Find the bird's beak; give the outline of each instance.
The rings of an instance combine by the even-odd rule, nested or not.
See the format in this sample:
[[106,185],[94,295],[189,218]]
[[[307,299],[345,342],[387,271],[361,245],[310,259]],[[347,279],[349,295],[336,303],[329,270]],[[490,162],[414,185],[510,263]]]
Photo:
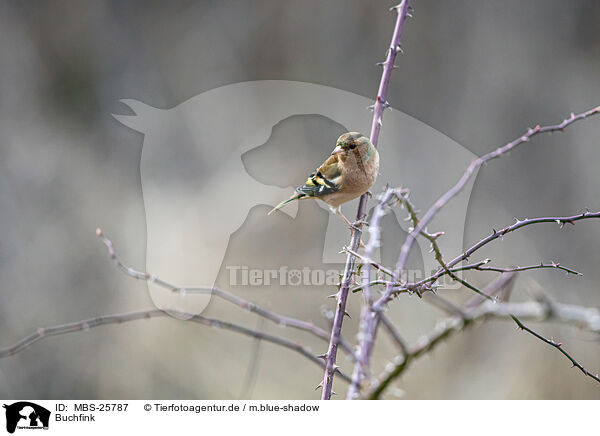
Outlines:
[[338,145],[338,147],[337,145],[333,151],[332,151],[331,155],[336,155],[340,154],[344,151],[342,147]]

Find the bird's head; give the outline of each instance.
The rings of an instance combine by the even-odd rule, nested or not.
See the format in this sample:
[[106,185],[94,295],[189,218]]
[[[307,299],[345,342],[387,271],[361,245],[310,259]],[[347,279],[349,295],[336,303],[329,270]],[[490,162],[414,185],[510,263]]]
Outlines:
[[360,155],[363,159],[367,156],[371,154],[374,148],[369,139],[360,133],[356,132],[349,132],[341,135],[336,142],[336,146],[331,155],[338,155],[343,158],[350,153]]

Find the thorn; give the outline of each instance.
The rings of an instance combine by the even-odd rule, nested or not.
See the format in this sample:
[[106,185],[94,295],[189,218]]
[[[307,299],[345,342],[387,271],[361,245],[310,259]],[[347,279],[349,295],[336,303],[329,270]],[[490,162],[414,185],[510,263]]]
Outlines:
[[321,359],[326,360],[327,358],[327,353],[322,354],[315,357]]
[[338,299],[337,298],[339,294],[340,293],[337,293],[329,295],[325,298],[334,298]]
[[373,105],[367,106],[366,109],[370,111],[374,111],[375,107],[374,103]]
[[101,228],[98,227],[96,230],[96,236],[100,237],[103,236],[103,232]]
[[433,237],[431,238],[434,240],[438,239],[439,237],[445,234],[445,232],[441,231],[435,233],[429,236]]
[[337,393],[336,392],[332,390],[331,393],[331,395],[337,395]]
[[385,62],[379,62],[375,64],[375,65],[379,67],[383,67],[385,64]]
[[323,387],[323,382],[321,381],[315,388],[314,390],[317,391],[315,390],[319,390],[318,389]]
[[344,311],[344,315],[348,317],[350,319],[352,319],[350,315],[347,311]]

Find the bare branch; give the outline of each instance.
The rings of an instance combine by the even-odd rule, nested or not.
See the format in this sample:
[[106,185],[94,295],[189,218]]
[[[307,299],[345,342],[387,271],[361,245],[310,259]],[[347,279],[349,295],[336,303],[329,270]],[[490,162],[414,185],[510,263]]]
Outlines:
[[381,322],[392,338],[397,345],[403,355],[408,354],[408,348],[405,341],[400,334],[396,327],[389,319],[385,314],[381,314],[380,319]]
[[[376,399],[382,394],[392,381],[405,372],[408,367],[413,360],[429,352],[437,345],[456,333],[464,330],[478,321],[486,321],[492,319],[512,319],[514,313],[521,319],[539,322],[557,322],[576,326],[584,330],[600,335],[600,309],[558,303],[542,302],[510,303],[494,303],[487,300],[484,304],[472,310],[465,309],[461,315],[455,315],[438,323],[431,333],[419,339],[414,345],[410,346],[407,354],[399,356],[386,366],[386,370],[368,392],[367,398]],[[555,343],[554,347],[558,347],[563,352],[562,344]],[[542,341],[546,342],[547,338],[539,337]]]
[[[562,343],[558,343],[541,335],[530,328],[524,325],[522,321],[513,314],[508,315],[517,325],[521,329],[529,333],[533,336],[552,346],[558,350],[570,360],[573,366],[578,368],[585,375],[600,383],[600,377],[589,372],[570,354],[562,347]],[[460,278],[450,271],[447,265],[443,261],[441,252],[434,238],[431,238],[431,235],[425,234],[425,237],[429,239],[435,254],[436,259],[440,264],[446,273],[450,275],[452,278],[483,297],[495,303],[495,298],[490,296],[485,292],[465,280]],[[535,219],[522,221],[517,220],[514,230],[524,226],[538,222],[546,222],[539,218]],[[590,214],[586,211],[581,216],[571,217],[566,221],[574,225],[574,221],[586,216],[593,217],[594,214]],[[560,218],[552,221],[557,221],[560,225],[564,225],[565,221],[562,222]],[[509,233],[509,229],[512,225],[508,228],[504,229],[505,233]]]
[[[151,282],[159,286],[176,293],[205,293],[213,295],[237,306],[241,308],[282,326],[290,327],[305,331],[325,341],[329,341],[329,334],[324,330],[310,322],[289,317],[275,313],[259,306],[234,294],[218,288],[192,287],[180,287],[159,278],[155,275],[150,273],[136,270],[122,262],[117,254],[112,241],[98,227],[96,234],[106,246],[110,257],[121,271],[129,276],[139,280]],[[340,337],[340,347],[354,359],[355,359],[354,353],[352,349],[344,339]]]
[[[373,311],[371,294],[370,289],[370,273],[373,262],[370,261],[363,264],[362,274],[363,280],[363,296],[364,300],[361,312],[359,343],[359,347],[352,377],[352,381],[347,394],[347,399],[353,399],[358,397],[362,382],[367,374],[370,363],[370,358],[375,341],[377,326],[379,319]],[[391,208],[391,203],[397,200],[395,190],[388,188],[382,195],[379,202],[375,208],[369,226],[369,240],[365,248],[365,258],[370,260],[373,255],[375,248],[379,246],[381,241],[380,225],[381,221]]]
[[[397,13],[397,19],[385,62],[382,64],[383,70],[376,100],[373,106],[373,117],[370,138],[373,145],[377,147],[379,134],[382,124],[382,117],[384,109],[390,105],[386,99],[388,87],[397,54],[401,52],[401,38],[405,21],[409,12],[410,0],[402,0],[402,2],[394,8]],[[344,317],[346,313],[346,305],[355,263],[355,256],[349,253],[346,260],[342,282],[338,293],[336,309],[334,317],[329,346],[326,355],[326,367],[322,384],[323,389],[321,398],[328,401],[332,395],[333,373],[336,363],[336,355]],[[356,251],[359,246],[361,236],[360,223],[366,214],[366,206],[368,194],[363,194],[360,199],[356,217],[358,225],[353,230],[350,245],[351,251]]]
[[485,155],[473,160],[465,172],[456,184],[436,201],[425,214],[412,232],[410,232],[401,248],[400,255],[396,267],[396,275],[399,277],[405,268],[409,253],[416,238],[427,226],[439,211],[442,208],[455,196],[462,190],[478,168],[485,163],[496,158],[501,157],[508,152],[523,143],[528,141],[533,137],[541,133],[545,133],[561,131],[575,122],[600,113],[600,106],[576,115],[572,113],[571,116],[560,123],[542,127],[538,125],[534,128],[530,128],[526,133],[513,141]]
[[[517,318],[514,314],[507,314],[517,325],[521,329],[529,333],[533,336],[541,340],[547,344],[550,345],[558,350],[571,361],[573,367],[576,367],[585,375],[600,383],[600,378],[597,374],[593,374],[588,371],[571,355],[562,347],[562,343],[556,342],[541,335],[523,324],[521,320]],[[468,288],[483,296],[485,296],[490,299],[490,301],[494,302],[493,298],[487,296],[485,293],[466,281],[455,276],[455,279]]]
[[[591,213],[587,211],[581,214],[567,217],[560,217],[538,218],[520,221],[503,229],[499,232],[495,231],[491,235],[484,239],[450,263],[445,263],[436,239],[444,233],[429,234],[425,229],[419,233],[430,242],[435,258],[441,266],[440,270],[433,276],[446,274],[456,281],[475,292],[483,298],[495,302],[494,298],[483,291],[457,276],[450,268],[486,244],[508,233],[531,224],[546,222],[555,222],[562,226],[566,223],[574,224],[578,220],[590,218],[600,218],[600,213]],[[518,327],[557,349],[570,360],[573,365],[579,369],[582,373],[600,383],[600,378],[588,371],[565,350],[561,344],[546,338],[524,325],[522,321],[514,315],[509,316],[516,323]],[[416,214],[414,207],[405,192],[401,197],[409,213],[410,218],[415,228],[419,227],[420,221]],[[379,313],[385,304],[392,298],[394,291],[389,286],[382,297],[372,306],[375,314]],[[361,331],[361,337],[364,342],[364,335],[374,335],[377,331]],[[473,268],[481,268],[484,262],[475,263]],[[405,362],[401,365],[397,365],[396,370],[400,366],[405,367],[408,362]],[[460,316],[465,320],[462,310]],[[573,269],[567,272],[576,273]],[[561,267],[555,264],[554,268]],[[419,294],[419,289],[414,290]]]
[[487,271],[503,273],[518,272],[539,269],[558,269],[566,272],[569,274],[580,276],[584,275],[573,269],[563,266],[559,263],[552,262],[548,263],[541,262],[540,264],[525,266],[522,267],[518,266],[510,268],[493,267],[484,265],[490,262],[489,258],[476,263],[453,268],[450,270],[453,272],[469,270]]
[[[586,210],[580,214],[571,216],[553,217],[545,217],[521,220],[516,220],[515,224],[505,227],[499,231],[493,230],[491,234],[478,242],[461,254],[446,264],[446,267],[450,268],[462,261],[468,259],[471,255],[484,246],[497,239],[502,239],[505,235],[514,231],[530,225],[542,223],[556,223],[562,228],[567,224],[575,225],[575,222],[587,219],[595,219],[600,218],[600,211],[592,213]],[[444,268],[440,268],[436,273],[427,279],[431,281],[436,279],[447,273]],[[577,271],[569,270],[572,274],[580,275]]]
[[[166,312],[159,309],[148,310],[95,317],[71,323],[41,328],[10,346],[0,349],[0,358],[11,356],[22,351],[38,341],[51,336],[56,336],[81,331],[86,331],[93,328],[105,325],[118,324],[146,319],[150,319],[162,317],[175,318]],[[264,332],[252,329],[226,321],[197,315],[180,313],[181,316],[186,316],[187,320],[207,326],[229,330],[281,346],[296,352],[323,368],[325,363],[313,354],[310,349],[292,341]],[[350,382],[349,377],[338,371],[338,375],[345,381]],[[186,321],[176,320],[180,322]]]

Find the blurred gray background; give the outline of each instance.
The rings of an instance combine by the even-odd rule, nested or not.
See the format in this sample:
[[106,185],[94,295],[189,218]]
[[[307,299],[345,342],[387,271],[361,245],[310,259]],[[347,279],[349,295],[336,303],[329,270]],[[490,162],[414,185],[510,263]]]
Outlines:
[[[113,239],[123,259],[135,267],[144,268],[146,232],[139,168],[143,136],[119,124],[110,114],[129,112],[118,100],[131,97],[160,108],[170,108],[202,92],[231,83],[250,80],[281,79],[318,83],[374,98],[381,71],[374,64],[383,59],[396,15],[387,11],[393,3],[365,1],[82,2],[73,1],[29,2],[3,1],[0,5],[0,294],[0,348],[42,327],[99,315],[152,308],[146,286],[117,272],[93,232],[98,225]],[[408,113],[480,155],[520,135],[528,126],[550,123],[600,104],[600,3],[593,1],[417,1],[403,38],[404,51],[391,82],[389,100],[396,109]],[[169,319],[114,325],[47,339],[18,354],[0,361],[0,398],[162,398],[212,399],[243,398],[317,399],[313,388],[323,376],[319,368],[292,353],[227,332]],[[571,368],[562,355],[505,322],[492,322],[459,335],[418,361],[395,385],[410,399],[551,399],[600,398],[598,386]],[[469,204],[465,246],[517,218],[567,214],[599,209],[600,117],[580,123],[561,134],[540,137],[479,172]],[[600,223],[585,222],[560,230],[552,224],[518,232],[480,253],[500,266],[555,260],[583,272],[581,279],[551,270],[520,275],[513,294],[516,302],[542,291],[562,302],[599,307],[599,262]],[[309,319],[327,328],[322,311],[333,306],[329,290],[271,289],[240,289],[239,294],[287,315]],[[395,301],[389,313],[407,338],[415,340],[444,315],[412,296]],[[312,253],[320,253],[326,216],[314,203],[300,205],[294,242],[309,266]],[[538,330],[559,339],[591,370],[600,370],[600,348],[597,338],[571,327],[537,325]],[[229,250],[276,261],[278,253],[261,251],[260,238],[273,224],[264,220],[265,206],[257,206],[232,240]],[[279,328],[213,300],[205,313],[294,338],[320,354],[326,346],[309,336]],[[309,141],[315,130],[338,134],[339,127],[311,117],[281,125],[274,135],[293,135],[296,142]],[[378,373],[395,349],[382,334],[373,369]],[[305,173],[295,171],[268,181],[283,186],[295,184]],[[352,340],[358,316],[345,324],[345,336]],[[311,170],[319,153],[297,157]],[[476,275],[470,279],[482,286],[494,275]],[[359,314],[359,298],[351,299],[349,311]],[[338,380],[335,391],[346,390]]]

